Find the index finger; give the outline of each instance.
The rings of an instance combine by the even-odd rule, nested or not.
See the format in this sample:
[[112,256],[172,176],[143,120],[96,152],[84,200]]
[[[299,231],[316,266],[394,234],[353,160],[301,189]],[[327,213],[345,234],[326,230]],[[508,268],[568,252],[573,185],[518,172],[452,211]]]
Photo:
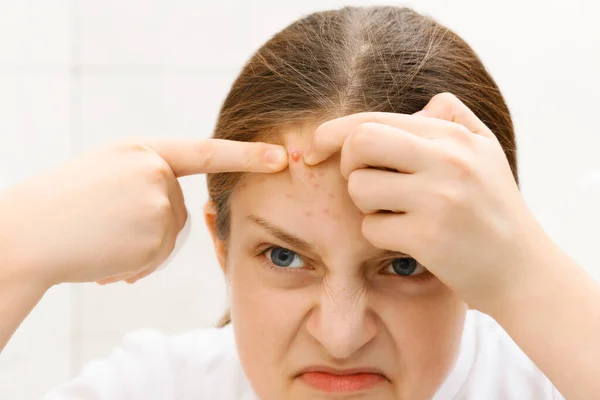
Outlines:
[[175,176],[179,177],[196,174],[230,172],[254,172],[267,173],[278,172],[288,167],[288,159],[287,152],[282,146],[260,142],[245,142],[217,139],[205,139],[201,140],[168,140],[145,143],[169,164]]
[[325,160],[335,153],[341,151],[347,137],[361,124],[371,122],[390,126],[402,129],[427,139],[434,139],[444,134],[444,130],[439,128],[444,128],[450,122],[444,121],[434,121],[429,118],[406,114],[382,112],[362,112],[341,117],[325,122],[316,129],[311,141],[310,148],[304,152],[304,161],[309,165],[315,165]]
[[305,151],[305,162],[310,165],[318,164],[328,158],[333,154],[340,151],[346,139],[358,125],[367,122],[374,122],[400,128],[427,139],[435,139],[445,135],[451,123],[461,125],[474,134],[489,137],[495,137],[486,125],[461,101],[455,96],[449,93],[440,93],[432,98],[422,110],[412,115],[396,113],[376,112],[364,112],[341,117],[327,122],[318,127],[314,134],[309,151]]

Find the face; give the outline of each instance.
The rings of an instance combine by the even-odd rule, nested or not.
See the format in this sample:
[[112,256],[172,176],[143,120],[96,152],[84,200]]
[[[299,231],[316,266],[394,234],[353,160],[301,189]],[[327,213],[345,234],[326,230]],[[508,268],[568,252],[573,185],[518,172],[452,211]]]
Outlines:
[[[248,174],[232,192],[230,233],[226,244],[216,244],[231,288],[232,317],[238,349],[244,370],[256,393],[262,400],[299,399],[428,399],[432,397],[452,367],[458,352],[466,308],[441,282],[405,254],[386,251],[373,247],[361,234],[362,216],[347,194],[347,183],[340,174],[338,157],[310,168],[292,156],[289,169],[277,174]],[[286,134],[286,146],[291,153],[305,147],[311,134],[291,131]]]

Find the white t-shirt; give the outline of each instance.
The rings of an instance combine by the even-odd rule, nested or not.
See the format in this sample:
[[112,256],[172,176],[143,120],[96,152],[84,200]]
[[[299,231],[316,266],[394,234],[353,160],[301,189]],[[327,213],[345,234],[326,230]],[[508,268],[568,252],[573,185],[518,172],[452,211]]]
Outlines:
[[[79,377],[47,394],[43,400],[248,400],[257,400],[244,374],[237,354],[232,326],[219,329],[204,329],[170,337],[154,331],[142,331],[126,336],[121,347],[115,350],[108,359],[88,364]],[[558,400],[563,398],[547,379],[524,354],[494,320],[483,314],[473,311],[468,311],[459,357],[454,368],[436,395],[434,400]]]

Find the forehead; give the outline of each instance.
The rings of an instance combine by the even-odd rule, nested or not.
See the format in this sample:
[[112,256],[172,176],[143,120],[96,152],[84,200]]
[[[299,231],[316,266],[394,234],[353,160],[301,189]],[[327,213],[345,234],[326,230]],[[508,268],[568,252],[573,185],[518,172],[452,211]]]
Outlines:
[[[347,189],[347,181],[341,176],[339,154],[316,166],[308,166],[301,160],[295,161],[291,160],[289,168],[276,174],[246,174],[234,190],[230,199],[231,223],[231,234],[235,235],[239,228],[253,224],[247,219],[251,214],[266,220],[322,248],[337,247],[352,243],[354,252],[369,246],[361,232],[362,215],[349,196]],[[289,139],[286,146],[291,154],[296,151],[300,151],[305,147]]]

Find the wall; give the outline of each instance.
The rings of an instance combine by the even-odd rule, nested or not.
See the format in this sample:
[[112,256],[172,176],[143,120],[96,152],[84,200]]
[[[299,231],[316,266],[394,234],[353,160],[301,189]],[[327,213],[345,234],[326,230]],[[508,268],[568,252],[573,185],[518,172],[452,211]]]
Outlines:
[[[49,0],[0,0],[0,189],[99,145],[130,136],[198,138],[209,137],[221,101],[245,59],[270,35],[304,13],[348,4],[370,4],[366,1],[305,0],[300,2],[222,0],[218,2],[158,0]],[[594,208],[600,198],[600,179],[593,172],[600,169],[597,113],[600,105],[600,27],[593,19],[598,6],[592,1],[465,1],[422,0],[400,2],[432,15],[462,35],[477,50],[503,90],[514,115],[519,141],[523,194],[552,236],[596,276],[600,276],[600,257],[593,251],[600,224],[600,213]],[[51,290],[18,331],[0,357],[0,399],[34,399],[54,385],[69,379],[91,358],[107,355],[126,331],[149,326],[171,333],[213,324],[226,305],[226,289],[201,218],[201,207],[206,198],[203,176],[182,179],[188,205],[195,222],[189,242],[169,268],[132,286],[62,285]]]

